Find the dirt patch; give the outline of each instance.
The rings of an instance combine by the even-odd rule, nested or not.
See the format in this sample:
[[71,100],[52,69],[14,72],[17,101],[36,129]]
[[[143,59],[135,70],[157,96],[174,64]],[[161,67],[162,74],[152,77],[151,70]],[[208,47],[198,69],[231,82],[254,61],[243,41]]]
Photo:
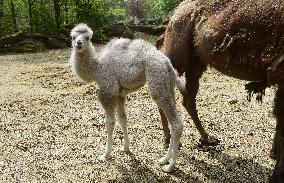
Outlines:
[[185,126],[182,138],[183,146],[179,153],[177,166],[174,172],[170,174],[162,172],[157,162],[166,152],[163,146],[163,137],[160,119],[157,109],[147,93],[147,89],[143,88],[129,96],[126,109],[129,123],[129,133],[131,141],[131,153],[124,153],[119,150],[121,143],[122,134],[118,125],[116,129],[113,150],[110,161],[105,163],[99,162],[97,158],[103,151],[106,138],[106,133],[103,121],[103,112],[97,100],[97,86],[93,84],[82,84],[75,80],[71,74],[68,62],[70,50],[59,50],[41,53],[0,55],[0,69],[1,73],[0,86],[0,182],[198,182],[256,182],[266,182],[269,175],[271,175],[274,163],[268,156],[270,150],[275,124],[272,112],[274,89],[267,89],[262,105],[253,100],[249,103],[246,99],[247,95],[244,86],[245,82],[224,76],[213,69],[208,69],[202,78],[198,101],[199,114],[206,128],[221,140],[221,144],[214,148],[202,148],[198,146],[199,135],[190,117],[183,108],[181,104],[181,97],[177,91],[177,99],[178,109]]

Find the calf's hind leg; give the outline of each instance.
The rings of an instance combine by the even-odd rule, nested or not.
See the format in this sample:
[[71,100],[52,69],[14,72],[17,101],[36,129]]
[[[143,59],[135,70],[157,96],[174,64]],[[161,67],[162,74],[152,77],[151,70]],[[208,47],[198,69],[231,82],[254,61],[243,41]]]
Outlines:
[[159,160],[160,164],[165,164],[169,162],[169,164],[161,168],[166,172],[170,172],[173,170],[176,163],[180,141],[181,136],[183,128],[183,125],[177,113],[175,100],[174,89],[173,85],[169,84],[165,79],[160,78],[157,76],[158,77],[153,77],[155,78],[157,82],[150,82],[149,85],[149,91],[153,99],[156,103],[158,106],[159,110],[160,110],[164,113],[166,118],[170,125],[170,129],[171,135],[169,147],[167,153],[164,157]]
[[[159,112],[161,117],[162,124],[164,136],[165,136],[164,139],[164,146],[167,150],[169,148],[170,140],[171,136],[168,122],[166,117],[163,111],[161,111],[163,110],[159,108]],[[181,145],[183,144],[179,143],[179,148],[183,146]]]
[[[156,100],[158,105],[163,111],[166,116],[166,117],[170,124],[170,127],[171,135],[169,147],[167,153],[164,157],[159,160],[160,164],[165,164],[169,162],[169,164],[163,167],[163,171],[167,172],[171,172],[173,170],[176,163],[180,141],[181,135],[182,135],[183,125],[181,121],[178,116],[176,109],[174,105],[166,105],[169,103],[162,101]],[[170,160],[171,158],[171,162]]]
[[167,148],[169,147],[170,140],[171,136],[170,134],[170,130],[168,126],[168,122],[164,113],[162,110],[162,109],[159,108],[159,112],[161,117],[162,124],[164,136],[165,136],[164,139],[164,147]]

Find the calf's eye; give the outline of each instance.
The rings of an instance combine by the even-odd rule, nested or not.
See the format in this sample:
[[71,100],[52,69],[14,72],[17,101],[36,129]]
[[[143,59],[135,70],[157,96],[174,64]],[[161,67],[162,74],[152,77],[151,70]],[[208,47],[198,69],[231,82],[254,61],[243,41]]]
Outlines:
[[86,40],[89,40],[90,39],[88,35],[86,38]]

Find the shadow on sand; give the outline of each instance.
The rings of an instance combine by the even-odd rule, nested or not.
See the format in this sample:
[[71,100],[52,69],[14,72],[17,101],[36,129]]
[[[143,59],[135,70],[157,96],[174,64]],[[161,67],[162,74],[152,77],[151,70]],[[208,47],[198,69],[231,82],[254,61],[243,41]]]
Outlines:
[[[208,151],[209,153],[208,158],[217,159],[219,163],[215,165],[209,164],[202,160],[198,160],[193,156],[189,155],[182,150],[180,151],[179,156],[184,159],[185,163],[197,168],[199,173],[203,174],[209,182],[224,183],[254,183],[267,182],[269,177],[272,173],[272,169],[267,168],[256,162],[252,159],[245,159],[238,157],[230,156],[226,154],[219,150],[213,148]],[[158,173],[150,169],[148,163],[137,159],[134,154],[128,152],[127,156],[131,157],[126,167],[122,164],[116,164],[118,170],[122,175],[121,179],[110,181],[113,182],[128,182],[132,183],[141,182],[149,182],[153,183],[158,182],[186,182],[199,183],[204,182],[197,179],[199,178],[184,172],[176,167],[173,173],[167,174],[162,172]]]
[[221,150],[216,150],[215,148],[211,148],[208,151],[208,158],[217,159],[218,163],[214,165],[208,163],[203,160],[198,160],[193,156],[188,155],[183,151],[180,152],[180,156],[184,158],[187,163],[194,165],[206,178],[212,182],[225,183],[254,183],[267,182],[269,177],[272,173],[272,169],[262,166],[260,163],[256,162],[252,159],[247,159],[239,157],[231,156],[222,152]]
[[161,183],[167,183],[176,182],[176,180],[180,179],[179,177],[181,174],[183,178],[184,177],[183,181],[183,182],[187,182],[202,183],[195,178],[196,177],[191,177],[190,175],[186,175],[186,177],[183,175],[181,170],[177,168],[171,173],[167,174],[167,173],[160,172],[160,174],[155,173],[155,171],[151,170],[147,165],[147,163],[141,162],[143,161],[137,159],[133,153],[127,153],[131,160],[128,164],[128,166],[123,166],[123,164],[116,164],[117,168],[120,172],[123,175],[121,179],[112,181],[112,182],[116,182],[139,183],[143,182],[152,183],[160,182]]

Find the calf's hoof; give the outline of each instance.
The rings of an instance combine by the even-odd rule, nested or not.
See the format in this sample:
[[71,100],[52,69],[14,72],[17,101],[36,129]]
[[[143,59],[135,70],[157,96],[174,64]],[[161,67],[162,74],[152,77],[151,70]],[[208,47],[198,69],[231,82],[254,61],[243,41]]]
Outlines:
[[207,138],[200,138],[200,140],[199,140],[202,146],[217,146],[220,142],[216,137],[212,136],[209,136],[208,134]]
[[124,147],[123,145],[120,149],[121,151],[126,152],[130,152],[130,148],[128,147]]
[[109,156],[107,156],[104,154],[98,157],[99,161],[103,161],[104,162],[109,160]]
[[164,157],[159,160],[159,164],[162,165],[169,164],[169,160],[166,158]]
[[167,173],[169,173],[173,171],[174,167],[175,166],[168,165],[166,165],[162,167],[162,170]]

